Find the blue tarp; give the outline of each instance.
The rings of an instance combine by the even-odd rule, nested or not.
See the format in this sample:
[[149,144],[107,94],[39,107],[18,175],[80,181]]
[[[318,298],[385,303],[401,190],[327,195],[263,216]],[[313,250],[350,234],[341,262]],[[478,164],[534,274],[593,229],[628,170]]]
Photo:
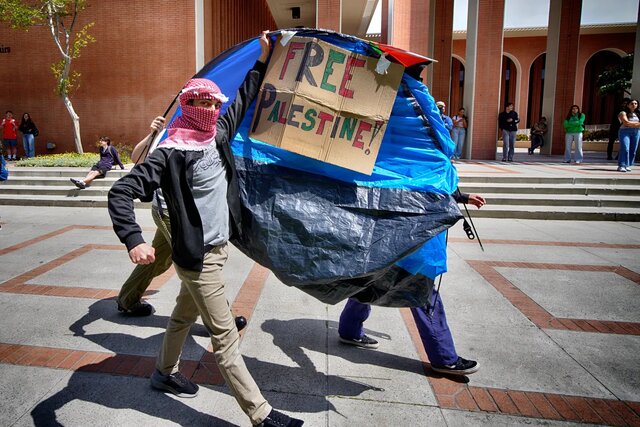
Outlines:
[[[369,176],[296,154],[251,138],[249,134],[255,103],[248,112],[232,144],[240,181],[245,239],[233,243],[253,259],[271,269],[285,284],[294,286],[328,303],[335,303],[349,297],[371,304],[390,306],[414,306],[426,304],[436,276],[446,271],[446,253],[445,230],[462,217],[451,195],[458,186],[457,171],[450,161],[455,146],[443,124],[433,98],[424,84],[405,73],[400,86],[373,171]],[[252,39],[231,48],[212,60],[196,76],[214,80],[232,102],[238,88],[260,54],[259,39]],[[299,35],[316,37],[350,51],[378,57],[368,42],[335,33],[312,30],[299,30]]]

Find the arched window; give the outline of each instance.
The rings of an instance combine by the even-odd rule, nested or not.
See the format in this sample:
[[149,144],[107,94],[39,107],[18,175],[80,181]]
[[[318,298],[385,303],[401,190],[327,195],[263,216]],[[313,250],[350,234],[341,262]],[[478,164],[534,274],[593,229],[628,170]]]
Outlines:
[[529,76],[529,90],[528,97],[527,120],[526,128],[530,128],[542,115],[542,106],[544,90],[545,72],[546,53],[543,53],[535,59],[531,66]]
[[453,114],[454,110],[456,113],[460,107],[463,107],[464,93],[465,68],[461,61],[455,57],[452,57],[451,80],[451,86],[449,113]]
[[581,107],[586,116],[586,124],[610,124],[616,109],[618,109],[624,96],[624,93],[611,94],[603,96],[599,94],[597,82],[597,78],[606,68],[619,65],[621,61],[621,57],[616,53],[608,50],[604,50],[596,53],[589,59],[585,67],[583,94],[583,101]]

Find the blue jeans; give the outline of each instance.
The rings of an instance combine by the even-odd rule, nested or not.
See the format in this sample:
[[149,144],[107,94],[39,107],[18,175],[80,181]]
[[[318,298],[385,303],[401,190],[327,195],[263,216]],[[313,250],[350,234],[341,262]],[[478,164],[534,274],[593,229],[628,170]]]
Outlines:
[[517,131],[512,131],[502,130],[503,142],[503,155],[502,160],[507,160],[512,161],[514,156],[515,144],[516,135]]
[[572,153],[571,154],[573,142],[575,142],[575,157],[574,159],[576,163],[582,163],[583,159],[583,152],[582,148],[583,142],[583,136],[582,131],[578,133],[566,133],[565,138],[565,146],[564,161],[568,163],[571,159]]
[[[423,346],[430,360],[431,364],[439,366],[455,364],[458,357],[450,330],[447,323],[446,316],[443,304],[438,293],[435,302],[435,307],[430,315],[431,306],[410,308],[420,335]],[[349,339],[359,339],[364,335],[363,324],[369,316],[371,311],[371,306],[349,299],[341,314],[338,331],[341,337]]]
[[453,140],[456,146],[454,157],[458,159],[461,158],[465,140],[466,133],[466,129],[462,127],[454,127],[452,132]]
[[35,157],[35,140],[34,135],[26,133],[28,134],[23,134],[23,144],[25,153],[25,157]]
[[621,167],[633,166],[637,152],[640,135],[640,128],[619,128],[619,135],[620,147],[618,157],[618,165]]

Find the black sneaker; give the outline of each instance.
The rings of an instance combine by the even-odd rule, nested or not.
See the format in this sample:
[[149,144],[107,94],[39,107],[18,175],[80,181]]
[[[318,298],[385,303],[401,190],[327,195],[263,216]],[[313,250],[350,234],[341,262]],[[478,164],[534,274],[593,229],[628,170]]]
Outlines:
[[298,427],[303,426],[304,422],[301,420],[290,417],[285,414],[272,409],[268,416],[257,427]]
[[431,364],[432,371],[433,370],[436,372],[453,375],[462,376],[471,374],[477,372],[479,368],[478,362],[472,360],[468,360],[458,356],[456,363],[452,365],[446,365],[440,366]]
[[76,187],[80,189],[85,189],[86,187],[86,183],[85,185],[84,181],[73,178],[70,178],[70,180]]
[[236,316],[234,320],[235,320],[235,324],[237,328],[238,331],[240,331],[244,329],[247,325],[247,319],[243,316]]
[[141,300],[132,305],[130,308],[125,308],[121,305],[119,301],[116,301],[118,306],[118,311],[122,312],[124,316],[135,317],[142,317],[152,315],[155,311],[153,306],[148,303]]
[[192,382],[179,372],[168,375],[163,375],[156,369],[153,373],[150,379],[151,386],[156,389],[163,391],[167,391],[172,393],[179,397],[188,398],[194,397],[198,394],[199,386]]
[[351,339],[340,336],[339,339],[342,343],[364,348],[374,349],[379,347],[378,341],[365,335],[364,335],[359,339]]

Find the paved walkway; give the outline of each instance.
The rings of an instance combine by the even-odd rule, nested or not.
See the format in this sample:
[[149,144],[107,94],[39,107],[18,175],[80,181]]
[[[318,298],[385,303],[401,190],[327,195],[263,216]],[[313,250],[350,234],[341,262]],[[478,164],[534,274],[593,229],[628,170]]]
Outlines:
[[[366,327],[381,343],[379,350],[362,350],[338,344],[336,329],[341,306],[327,306],[279,282],[274,276],[233,249],[226,270],[228,296],[235,312],[250,318],[240,346],[248,366],[269,401],[276,407],[304,418],[309,426],[394,426],[569,425],[576,423],[640,426],[640,223],[479,219],[475,221],[486,251],[466,239],[459,223],[450,231],[449,268],[441,288],[459,354],[479,361],[482,369],[461,382],[432,373],[407,309],[375,308]],[[155,281],[147,299],[158,309],[150,318],[130,319],[118,315],[113,298],[132,267],[123,246],[115,239],[105,209],[0,206],[0,426],[160,426],[171,425],[212,426],[250,425],[221,381],[202,326],[196,326],[184,349],[182,369],[203,387],[197,398],[184,400],[154,392],[147,383],[179,285],[173,269]],[[148,209],[137,212],[148,239],[154,231]],[[490,163],[484,165],[461,165],[461,173],[479,168],[504,167]]]

